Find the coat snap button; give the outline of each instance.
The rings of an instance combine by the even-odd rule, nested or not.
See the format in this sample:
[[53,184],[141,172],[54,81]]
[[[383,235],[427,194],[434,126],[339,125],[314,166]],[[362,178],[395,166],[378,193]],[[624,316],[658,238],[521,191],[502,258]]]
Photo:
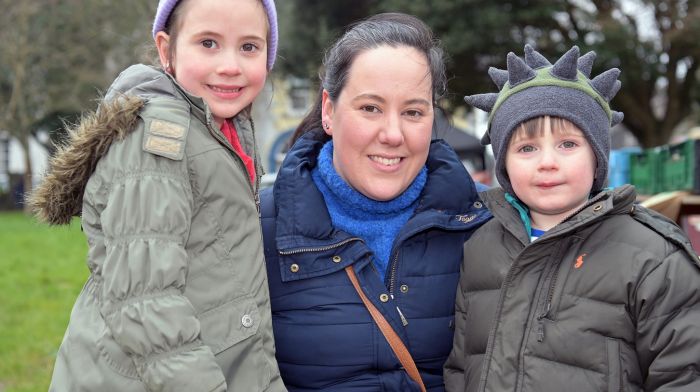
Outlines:
[[249,328],[253,326],[253,320],[251,316],[247,314],[245,314],[244,316],[243,314],[241,321],[242,325],[246,328]]
[[478,209],[483,207],[483,204],[479,201],[477,201],[473,203],[473,206]]
[[596,205],[593,209],[593,211],[597,211],[596,212],[601,210],[604,207],[600,204]]
[[400,286],[400,291],[403,293],[407,293],[409,289],[408,285],[404,284]]
[[342,257],[337,255],[335,256],[333,256],[332,261],[335,263],[340,263],[342,261]]
[[389,298],[390,297],[386,294],[384,293],[379,296],[380,301],[385,303],[388,302]]
[[299,270],[299,265],[295,263],[290,266],[290,271],[294,273],[298,272]]

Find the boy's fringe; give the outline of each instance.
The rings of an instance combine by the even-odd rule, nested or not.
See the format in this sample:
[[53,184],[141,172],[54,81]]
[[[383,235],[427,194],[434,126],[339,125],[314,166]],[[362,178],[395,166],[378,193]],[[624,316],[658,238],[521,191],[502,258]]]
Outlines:
[[58,148],[56,153],[49,161],[49,166],[45,179],[26,197],[26,203],[38,220],[53,225],[68,224],[73,216],[79,216],[82,208],[83,193],[88,180],[93,173],[100,158],[104,156],[113,142],[123,140],[135,127],[138,120],[138,114],[145,103],[143,99],[133,96],[121,96],[108,102],[103,102],[97,110],[86,115],[75,125],[68,129],[69,139]]

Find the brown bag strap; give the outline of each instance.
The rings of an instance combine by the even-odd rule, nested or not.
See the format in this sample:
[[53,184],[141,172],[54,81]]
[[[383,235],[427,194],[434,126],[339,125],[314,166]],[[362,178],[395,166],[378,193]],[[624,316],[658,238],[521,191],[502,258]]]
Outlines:
[[411,379],[418,384],[422,392],[426,392],[426,389],[416,365],[410,353],[400,338],[382,314],[371,302],[367,297],[361,288],[358,280],[352,266],[347,266],[345,269],[353,285],[367,309],[376,323]]

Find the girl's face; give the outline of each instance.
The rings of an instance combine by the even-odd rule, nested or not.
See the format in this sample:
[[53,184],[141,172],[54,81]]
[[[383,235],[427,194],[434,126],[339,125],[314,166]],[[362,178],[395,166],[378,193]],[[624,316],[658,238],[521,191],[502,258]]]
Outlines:
[[382,46],[362,52],[356,57],[349,71],[347,82],[337,99],[332,101],[327,92],[323,91],[323,121],[329,126],[325,130],[332,137],[334,145],[333,162],[336,171],[350,186],[371,199],[382,201],[390,200],[398,196],[408,188],[426,162],[430,143],[433,119],[432,90],[431,76],[425,56],[416,49],[405,46],[394,47]]
[[[233,117],[253,102],[263,87],[267,76],[266,62],[268,25],[266,15],[260,0],[198,0],[182,2],[181,19],[172,27],[177,30],[176,42],[171,42],[170,36],[161,30],[156,36],[156,42],[162,64],[175,78],[182,87],[190,93],[203,98],[210,108],[215,122],[220,126],[225,119]],[[176,45],[172,49],[172,59],[169,54],[171,44]]]
[[513,189],[519,199],[529,207],[532,220],[533,227],[544,230],[548,230],[575,212],[587,202],[593,184],[596,165],[595,153],[580,129],[569,122],[567,128],[552,129],[548,116],[542,123],[544,128],[540,134],[529,136],[523,130],[517,130],[511,138],[506,154],[506,169]]

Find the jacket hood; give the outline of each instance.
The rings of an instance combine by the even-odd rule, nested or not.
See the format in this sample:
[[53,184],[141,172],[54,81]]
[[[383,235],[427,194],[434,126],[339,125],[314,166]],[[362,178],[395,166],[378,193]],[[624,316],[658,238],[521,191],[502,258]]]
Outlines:
[[79,123],[69,128],[67,142],[58,148],[56,154],[50,159],[47,172],[44,179],[32,192],[25,201],[40,221],[55,225],[69,223],[72,217],[80,215],[85,187],[99,160],[106,154],[113,143],[122,140],[136,128],[139,113],[150,97],[159,96],[175,96],[180,94],[179,89],[166,74],[152,67],[144,65],[134,65],[122,72],[109,89],[103,100],[95,111],[83,116]]

